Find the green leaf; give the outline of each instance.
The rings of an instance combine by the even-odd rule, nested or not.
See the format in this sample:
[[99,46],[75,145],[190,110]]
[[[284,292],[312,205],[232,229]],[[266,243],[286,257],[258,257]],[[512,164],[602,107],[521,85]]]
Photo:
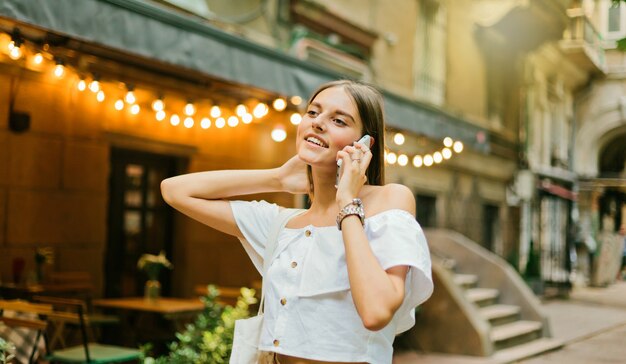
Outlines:
[[617,47],[619,50],[626,51],[626,38],[621,38],[623,39],[619,39],[616,43],[617,43]]

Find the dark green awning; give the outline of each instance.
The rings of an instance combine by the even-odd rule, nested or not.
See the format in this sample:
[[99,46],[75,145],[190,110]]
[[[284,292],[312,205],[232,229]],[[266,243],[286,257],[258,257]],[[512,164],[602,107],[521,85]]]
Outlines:
[[[156,3],[146,0],[1,0],[0,5],[0,16],[35,25],[78,39],[199,71],[225,80],[269,90],[280,94],[308,96],[319,84],[342,77],[340,75],[316,65],[302,61],[282,52],[267,48],[217,29],[199,18],[172,11]],[[463,141],[467,146],[487,152],[489,143],[489,133],[476,126],[442,111],[384,91],[386,102],[386,114],[389,126],[438,139],[448,136]],[[483,143],[477,143],[476,136],[482,130],[485,138]]]

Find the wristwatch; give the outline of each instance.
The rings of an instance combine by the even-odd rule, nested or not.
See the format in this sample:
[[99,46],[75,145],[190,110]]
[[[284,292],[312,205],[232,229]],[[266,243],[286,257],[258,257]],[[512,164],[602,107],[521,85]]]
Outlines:
[[364,225],[364,221],[365,217],[363,205],[361,199],[355,197],[350,203],[343,207],[338,215],[336,220],[338,229],[341,230],[341,224],[344,218],[351,215],[357,215],[360,220],[362,225]]

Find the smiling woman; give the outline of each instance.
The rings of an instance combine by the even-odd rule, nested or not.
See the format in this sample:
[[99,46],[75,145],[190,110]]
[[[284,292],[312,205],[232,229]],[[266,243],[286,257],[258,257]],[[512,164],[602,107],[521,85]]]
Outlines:
[[[255,266],[263,276],[264,316],[258,349],[268,353],[275,363],[316,363],[320,362],[365,363],[391,363],[393,336],[414,326],[414,308],[429,297],[433,290],[430,256],[424,235],[415,218],[415,203],[411,190],[398,184],[384,185],[384,124],[382,98],[379,92],[369,85],[343,80],[322,85],[312,96],[298,128],[296,146],[297,154],[276,169],[212,171],[189,174],[166,179],[161,184],[164,199],[176,209],[213,228],[238,237]],[[291,210],[263,201],[227,201],[228,197],[276,191],[310,195],[312,203],[308,210]],[[342,165],[339,183],[335,181],[339,159]],[[354,143],[365,135],[370,135],[369,143]]]

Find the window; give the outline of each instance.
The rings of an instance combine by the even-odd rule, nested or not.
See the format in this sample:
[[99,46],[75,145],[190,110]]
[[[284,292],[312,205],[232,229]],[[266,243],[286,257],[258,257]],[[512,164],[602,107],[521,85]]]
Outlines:
[[416,218],[419,223],[423,228],[430,227],[435,227],[437,219],[436,206],[437,199],[435,196],[416,194]]
[[414,68],[414,90],[415,96],[422,100],[427,101],[436,105],[441,105],[445,102],[446,48],[446,13],[445,9],[438,1],[430,0],[421,0],[419,8],[419,15],[415,45]]
[[601,14],[603,27],[606,32],[606,38],[612,40],[621,38],[626,36],[626,3],[621,3],[614,5],[612,1],[606,1],[604,9]]
[[608,31],[609,33],[616,32],[620,32],[621,30],[621,6],[610,5],[608,12]]

